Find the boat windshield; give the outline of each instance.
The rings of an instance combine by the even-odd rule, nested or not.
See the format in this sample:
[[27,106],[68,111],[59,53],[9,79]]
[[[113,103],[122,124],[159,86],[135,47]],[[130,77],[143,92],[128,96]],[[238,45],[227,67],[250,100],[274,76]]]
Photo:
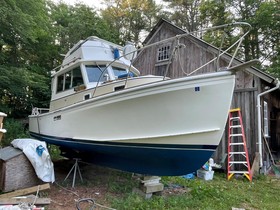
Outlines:
[[[86,65],[86,70],[89,82],[99,82],[97,81],[101,82],[106,81],[106,75],[108,75],[108,72],[105,65]],[[105,72],[102,71],[106,70],[105,71]]]
[[120,75],[124,75],[127,74],[127,70],[122,68],[112,66],[114,67],[112,67],[114,74],[114,75],[117,79]]

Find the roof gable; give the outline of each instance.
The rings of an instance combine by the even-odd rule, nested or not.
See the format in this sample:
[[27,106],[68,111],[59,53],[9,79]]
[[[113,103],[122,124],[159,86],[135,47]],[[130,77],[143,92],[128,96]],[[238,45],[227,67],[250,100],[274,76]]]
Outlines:
[[[161,29],[162,29],[164,25],[168,27],[172,30],[178,35],[179,34],[189,33],[189,32],[180,28],[168,21],[162,18],[158,22],[153,28],[143,42],[143,45],[149,45],[157,33],[159,33]],[[260,70],[254,67],[250,67],[245,69],[245,71],[252,74],[269,83],[275,83],[276,79],[267,73]],[[218,48],[191,34],[188,36],[193,41],[198,44],[202,47],[206,48],[210,51],[215,52],[213,53],[218,53],[219,49]],[[222,57],[227,60],[231,60],[232,59],[232,55],[225,53]],[[236,57],[233,62],[237,64],[243,63],[244,62],[238,59]]]

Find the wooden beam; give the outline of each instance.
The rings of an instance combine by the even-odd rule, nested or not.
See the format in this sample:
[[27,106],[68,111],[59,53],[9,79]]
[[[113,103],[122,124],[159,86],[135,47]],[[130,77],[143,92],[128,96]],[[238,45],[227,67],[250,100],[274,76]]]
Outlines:
[[32,187],[19,190],[14,191],[9,193],[2,194],[1,193],[0,198],[10,198],[18,196],[26,195],[31,194],[37,192],[37,190],[41,191],[45,190],[50,189],[50,184],[48,183],[46,184],[40,185]]
[[233,72],[234,72],[247,69],[248,68],[259,63],[259,60],[258,59],[254,59],[249,61],[248,61],[234,66],[229,68],[230,69],[226,69]]
[[22,203],[29,203],[33,204],[34,203],[32,202],[36,202],[34,204],[36,205],[47,205],[51,203],[51,199],[49,198],[33,198],[27,197],[25,198],[0,198],[0,205],[14,205]]

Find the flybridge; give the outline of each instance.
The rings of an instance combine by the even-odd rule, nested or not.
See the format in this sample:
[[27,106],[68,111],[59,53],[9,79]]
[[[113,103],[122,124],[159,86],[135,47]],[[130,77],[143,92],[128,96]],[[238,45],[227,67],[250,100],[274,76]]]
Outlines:
[[[67,65],[68,63],[78,59],[84,60],[105,61],[110,61],[114,60],[114,53],[115,46],[110,45],[107,43],[100,42],[102,41],[98,39],[88,39],[84,41],[81,41],[75,46],[67,53],[63,62],[62,65],[63,66]],[[116,49],[120,50],[119,48]]]
[[65,56],[65,57],[61,66],[61,70],[74,63],[80,61],[85,61],[83,62],[90,61],[100,62],[103,64],[107,65],[111,62],[119,63],[126,65],[131,65],[131,60],[136,57],[136,53],[131,54],[132,51],[137,51],[133,45],[129,44],[123,47],[119,45],[110,42],[94,36],[92,36],[84,40],[79,41],[74,47],[72,47]]

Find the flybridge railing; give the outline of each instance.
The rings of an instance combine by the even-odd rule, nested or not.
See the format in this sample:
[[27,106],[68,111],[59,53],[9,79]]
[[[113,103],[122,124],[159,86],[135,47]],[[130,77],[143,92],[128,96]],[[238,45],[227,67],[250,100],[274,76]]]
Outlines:
[[[165,80],[171,64],[173,59],[176,54],[177,50],[183,47],[187,47],[182,43],[180,43],[180,39],[188,36],[209,31],[214,31],[220,29],[224,29],[232,27],[232,28],[237,27],[248,27],[247,31],[244,31],[242,35],[240,35],[239,39],[236,41],[226,49],[222,51],[223,39],[218,50],[218,55],[214,58],[197,68],[189,73],[186,73],[183,69],[181,65],[180,59],[179,57],[179,61],[181,69],[186,76],[189,76],[195,73],[211,63],[216,61],[216,71],[220,70],[219,69],[219,59],[225,54],[229,52],[232,48],[236,47],[233,55],[232,55],[227,67],[225,68],[230,68],[233,62],[236,57],[238,51],[244,38],[250,31],[252,27],[249,23],[243,22],[236,22],[234,23],[226,24],[212,27],[177,35],[173,37],[169,38],[144,46],[139,49],[132,50],[116,58],[108,64],[106,68],[100,69],[101,73],[97,83],[99,84],[101,79],[106,71],[108,67],[121,58],[125,58],[130,57],[131,62],[136,56],[138,51],[142,51],[148,48],[155,46],[160,45],[167,42],[176,41],[176,44],[172,51],[171,55],[167,61],[168,61],[167,67],[164,73],[163,80]],[[124,87],[126,87],[129,76],[130,77],[132,66],[132,62],[130,64]],[[93,93],[92,98],[94,96],[98,87],[97,85]]]

